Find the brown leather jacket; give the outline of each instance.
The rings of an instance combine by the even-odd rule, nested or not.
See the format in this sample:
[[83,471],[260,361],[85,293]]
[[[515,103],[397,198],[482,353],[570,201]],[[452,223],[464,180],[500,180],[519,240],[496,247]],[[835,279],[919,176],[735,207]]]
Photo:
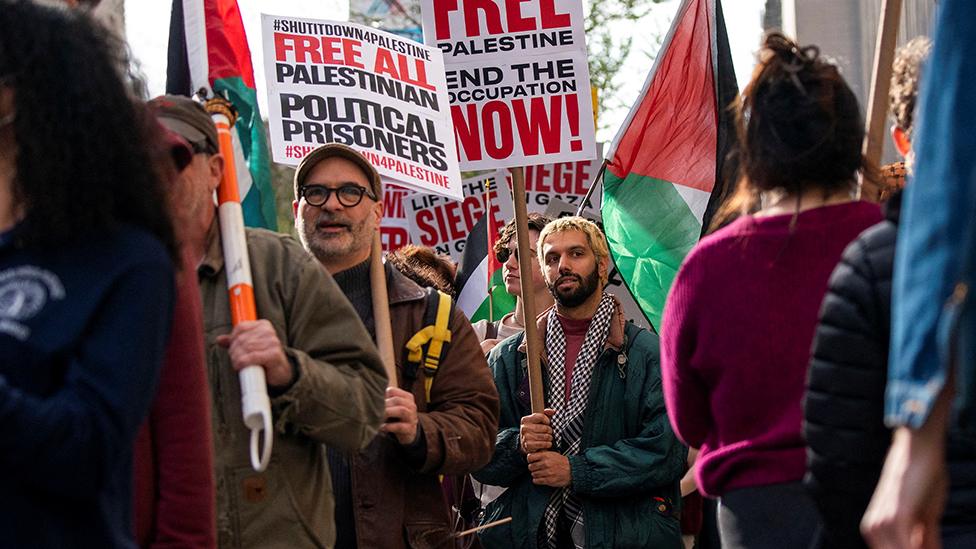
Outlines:
[[499,416],[498,394],[477,338],[468,319],[456,308],[450,322],[451,342],[442,358],[433,382],[430,403],[426,404],[423,367],[419,369],[415,380],[404,379],[403,366],[406,357],[405,342],[423,327],[427,291],[387,265],[387,276],[394,347],[397,359],[398,387],[413,392],[419,412],[419,423],[426,438],[426,459],[420,468],[412,468],[405,462],[403,450],[391,436],[380,435],[351,461],[353,500],[358,547],[391,549],[406,548],[453,548],[452,529],[437,475],[457,475],[470,473],[485,465],[492,457]]

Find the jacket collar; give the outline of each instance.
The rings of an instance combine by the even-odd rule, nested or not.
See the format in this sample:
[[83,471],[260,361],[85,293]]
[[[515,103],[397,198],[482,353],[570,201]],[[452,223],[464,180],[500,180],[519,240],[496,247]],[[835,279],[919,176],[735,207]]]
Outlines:
[[206,276],[214,276],[220,272],[224,266],[224,261],[223,252],[221,246],[221,239],[218,222],[215,216],[208,231],[204,255],[200,264],[197,270],[199,274]]
[[402,274],[389,263],[385,263],[384,267],[387,277],[387,289],[389,302],[391,305],[401,303],[423,300],[427,294],[426,290]]
[[[625,332],[626,318],[623,313],[620,301],[613,294],[609,294],[614,303],[614,311],[611,317],[609,331],[604,347],[604,351],[611,349],[618,352],[621,351],[625,343]],[[553,309],[555,304],[541,313],[536,318],[536,323],[540,339],[543,343],[541,351],[541,356],[543,361],[547,361],[547,353],[544,343],[546,340],[546,332],[549,311]],[[518,349],[518,351],[524,354],[527,352],[527,344],[524,337]]]

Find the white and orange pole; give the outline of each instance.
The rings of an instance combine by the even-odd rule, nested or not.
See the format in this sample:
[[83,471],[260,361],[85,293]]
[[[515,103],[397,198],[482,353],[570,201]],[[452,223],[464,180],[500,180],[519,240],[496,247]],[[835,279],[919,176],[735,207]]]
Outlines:
[[[218,215],[233,326],[242,322],[256,320],[257,316],[235,163],[235,157],[231,130],[238,115],[231,104],[223,98],[217,97],[207,101],[206,106],[218,130],[220,151],[224,160],[223,176],[218,189]],[[251,431],[250,452],[252,467],[257,471],[265,470],[270,460],[273,438],[272,417],[264,369],[255,365],[246,367],[238,373],[241,386],[243,421]],[[259,447],[262,429],[263,433],[263,447]]]

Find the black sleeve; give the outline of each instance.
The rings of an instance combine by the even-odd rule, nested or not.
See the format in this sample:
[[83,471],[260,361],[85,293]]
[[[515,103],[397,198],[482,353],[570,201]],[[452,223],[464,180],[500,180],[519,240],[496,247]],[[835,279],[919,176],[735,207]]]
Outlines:
[[870,229],[848,247],[830,279],[815,335],[804,403],[804,434],[807,441],[808,465],[805,482],[823,515],[825,531],[839,543],[841,537],[852,537],[856,545],[860,540],[857,526],[875,487],[890,439],[890,433],[883,423],[884,392],[886,384],[890,313],[890,289],[895,233],[892,225],[888,230]]

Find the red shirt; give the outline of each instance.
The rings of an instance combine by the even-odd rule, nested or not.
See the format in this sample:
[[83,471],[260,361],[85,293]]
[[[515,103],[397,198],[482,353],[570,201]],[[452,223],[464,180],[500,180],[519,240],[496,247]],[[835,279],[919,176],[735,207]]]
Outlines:
[[210,549],[216,547],[215,516],[215,496],[209,391],[204,354],[202,308],[195,265],[184,253],[182,269],[177,275],[176,298],[170,335],[156,396],[147,419],[137,435],[133,455],[134,524],[137,543],[142,547],[179,547],[189,549]]

